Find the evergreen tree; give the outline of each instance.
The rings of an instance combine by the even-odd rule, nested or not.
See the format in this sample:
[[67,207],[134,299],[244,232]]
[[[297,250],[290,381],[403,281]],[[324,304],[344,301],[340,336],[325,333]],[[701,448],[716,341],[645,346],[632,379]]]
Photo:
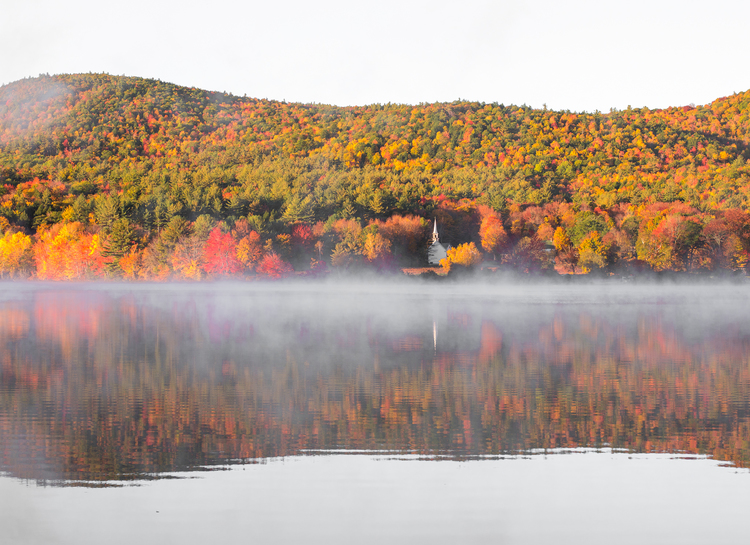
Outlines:
[[137,240],[135,231],[128,218],[121,218],[114,221],[105,240],[104,239],[102,255],[110,260],[106,266],[107,273],[113,276],[119,276],[122,272],[120,265],[120,259],[136,244]]

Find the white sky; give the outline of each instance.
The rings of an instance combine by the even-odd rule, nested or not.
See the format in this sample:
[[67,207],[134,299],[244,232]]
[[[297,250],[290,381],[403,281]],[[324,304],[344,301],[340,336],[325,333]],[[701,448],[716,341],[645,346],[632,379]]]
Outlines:
[[103,72],[155,78],[174,83],[259,98],[344,105],[379,103],[417,103],[463,99],[583,111],[646,106],[653,108],[703,103],[750,88],[750,72],[747,68],[749,2],[742,0],[528,0],[462,0],[383,0],[377,3],[335,0],[228,1],[94,0],[0,0],[0,84],[41,73]]

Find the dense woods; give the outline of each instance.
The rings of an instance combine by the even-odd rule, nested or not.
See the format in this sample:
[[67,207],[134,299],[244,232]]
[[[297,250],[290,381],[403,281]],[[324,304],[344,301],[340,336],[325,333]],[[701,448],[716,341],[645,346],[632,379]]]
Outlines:
[[4,278],[75,279],[112,278],[161,280],[322,274],[332,269],[393,271],[424,265],[432,219],[438,219],[442,240],[457,248],[447,265],[492,262],[505,269],[567,273],[670,271],[696,272],[744,271],[750,248],[750,91],[723,98],[704,106],[583,113],[470,102],[436,104],[339,107],[244,98],[136,78],[89,74],[46,76],[18,81],[0,88],[0,274]]

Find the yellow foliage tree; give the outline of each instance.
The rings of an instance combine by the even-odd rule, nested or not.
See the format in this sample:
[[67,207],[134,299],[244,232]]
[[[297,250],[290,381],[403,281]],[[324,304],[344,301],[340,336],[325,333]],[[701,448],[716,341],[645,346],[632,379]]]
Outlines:
[[172,256],[172,265],[173,269],[178,276],[185,279],[196,280],[201,280],[203,277],[203,251],[204,241],[198,236],[193,235],[188,237],[184,237],[176,244],[174,252]]
[[447,250],[447,257],[439,262],[447,272],[449,271],[454,264],[466,267],[472,267],[482,262],[483,258],[481,253],[473,242],[469,242]]
[[583,273],[587,274],[594,270],[603,270],[607,265],[607,260],[608,246],[603,242],[598,232],[592,230],[581,242],[578,247],[579,259],[579,265]]
[[369,232],[366,236],[364,244],[363,253],[367,260],[371,262],[381,261],[387,258],[391,253],[391,242],[387,239],[377,232]]
[[9,278],[22,277],[28,275],[31,267],[32,255],[31,249],[32,245],[31,237],[21,232],[12,233],[6,232],[0,240],[0,278]]
[[744,249],[741,239],[735,234],[731,234],[727,238],[723,246],[723,251],[727,265],[732,270],[739,270],[745,268],[748,262],[748,254]]
[[571,247],[571,242],[567,234],[566,230],[562,227],[557,227],[554,233],[553,238],[553,244],[556,250],[560,252],[567,250]]

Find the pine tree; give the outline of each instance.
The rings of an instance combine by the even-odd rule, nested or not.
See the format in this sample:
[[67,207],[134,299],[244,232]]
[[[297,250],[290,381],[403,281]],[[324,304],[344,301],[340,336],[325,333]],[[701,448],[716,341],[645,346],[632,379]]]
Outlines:
[[110,260],[106,267],[107,273],[114,276],[118,276],[122,274],[122,270],[120,266],[120,259],[136,244],[137,238],[134,230],[130,222],[127,218],[120,218],[113,222],[103,245],[103,250],[102,255],[106,257]]

